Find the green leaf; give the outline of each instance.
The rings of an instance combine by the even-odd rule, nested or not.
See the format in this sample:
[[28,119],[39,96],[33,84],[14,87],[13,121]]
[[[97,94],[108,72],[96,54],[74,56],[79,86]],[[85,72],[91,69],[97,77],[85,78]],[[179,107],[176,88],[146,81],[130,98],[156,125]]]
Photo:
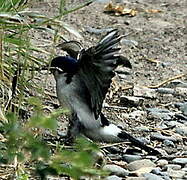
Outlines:
[[66,0],[60,0],[60,4],[59,11],[60,15],[63,15],[64,11],[65,13]]
[[29,42],[20,38],[12,37],[5,36],[4,41],[5,39],[5,42],[13,44],[19,46],[24,46],[22,47],[26,46],[29,46]]

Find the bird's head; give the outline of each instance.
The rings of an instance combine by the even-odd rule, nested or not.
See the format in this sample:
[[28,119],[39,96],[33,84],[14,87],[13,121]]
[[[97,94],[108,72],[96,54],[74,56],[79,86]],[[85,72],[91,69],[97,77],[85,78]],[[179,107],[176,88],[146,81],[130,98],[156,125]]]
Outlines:
[[78,69],[78,61],[76,59],[69,56],[59,56],[55,58],[51,61],[51,69],[50,67],[51,72],[55,75],[58,74],[62,74],[66,73],[67,74],[72,75],[76,73]]
[[58,45],[57,47],[60,47],[60,49],[66,52],[67,52],[68,56],[61,56],[54,58],[51,62],[51,71],[54,75],[56,74],[60,74],[64,73],[72,75],[76,73],[78,69],[78,64],[79,64],[77,59],[79,55],[80,51],[81,53],[82,46],[79,42],[75,41],[67,41],[69,42],[64,42]]

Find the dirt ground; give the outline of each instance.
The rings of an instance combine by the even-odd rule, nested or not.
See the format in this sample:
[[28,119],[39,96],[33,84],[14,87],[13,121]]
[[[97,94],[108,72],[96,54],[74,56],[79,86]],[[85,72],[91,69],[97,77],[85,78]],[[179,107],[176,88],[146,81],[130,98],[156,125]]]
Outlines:
[[[186,23],[187,15],[186,17],[187,8],[185,0],[167,0],[163,1],[145,0],[136,1],[125,1],[126,7],[138,10],[136,16],[132,17],[127,15],[121,16],[117,16],[113,14],[104,13],[104,6],[109,3],[103,3],[95,2],[88,6],[64,17],[64,21],[71,25],[79,31],[83,38],[84,39],[78,39],[71,34],[66,33],[65,36],[70,40],[77,40],[83,43],[84,47],[87,48],[97,43],[102,36],[106,34],[107,29],[114,28],[119,30],[121,35],[125,35],[125,41],[121,43],[122,47],[121,53],[129,59],[132,64],[133,69],[129,72],[127,76],[122,75],[115,79],[118,83],[112,85],[111,92],[107,96],[107,105],[121,106],[119,103],[119,99],[121,95],[134,95],[133,86],[147,87],[159,84],[169,79],[179,75],[185,74],[187,71],[187,65],[186,42],[187,36]],[[125,110],[106,108],[104,110],[109,118],[110,118],[121,125],[126,129],[130,130],[140,124],[156,126],[161,121],[153,119],[149,120],[145,117],[143,120],[136,122],[123,118],[123,113],[134,111],[133,107]],[[185,100],[186,96],[176,96],[157,94],[157,97],[152,99],[146,98],[144,101],[144,106],[136,108],[135,109],[143,110],[147,107],[163,107],[172,108],[167,103],[181,102]],[[47,2],[34,5],[33,9],[53,17],[57,11],[58,2],[51,0]],[[46,89],[52,91],[55,95],[55,83],[53,77],[49,77],[48,82],[49,82]],[[36,37],[36,40],[44,41],[51,37],[45,34],[41,37]],[[80,3],[80,1],[72,1],[67,8],[73,7]],[[104,33],[96,33],[93,28],[103,30]],[[146,12],[146,10],[158,10],[161,12]],[[182,81],[186,82],[186,76],[181,76]],[[170,83],[165,83],[162,87],[166,87]]]
[[[119,102],[122,95],[135,96],[135,92],[134,87],[150,87],[147,89],[154,89],[149,86],[157,86],[154,88],[165,87],[171,87],[171,81],[162,85],[159,84],[171,78],[177,79],[184,83],[187,83],[187,7],[186,0],[128,0],[125,1],[126,7],[136,9],[138,13],[132,17],[128,15],[121,16],[117,16],[113,14],[104,13],[104,6],[108,3],[95,2],[86,7],[64,17],[64,21],[72,26],[79,31],[84,39],[78,39],[71,34],[65,32],[65,36],[70,40],[77,40],[83,43],[85,48],[95,45],[106,32],[110,28],[119,30],[120,34],[125,35],[124,39],[121,43],[121,53],[129,59],[132,65],[132,70],[122,69],[118,68],[119,73],[114,80],[106,99],[103,110],[109,119],[122,127],[135,136],[139,137],[143,136],[150,139],[150,132],[140,132],[136,131],[135,127],[144,125],[145,127],[152,128],[157,127],[163,120],[158,118],[150,117],[146,113],[139,117],[131,118],[126,114],[136,111],[146,112],[146,108],[165,108],[173,112],[177,111],[173,104],[187,101],[187,94],[182,92],[176,95],[166,94],[156,94],[154,98],[145,97],[142,105],[135,107],[127,107]],[[34,4],[32,9],[53,17],[58,11],[58,3],[54,0],[47,0],[49,1]],[[46,82],[41,83],[46,85],[46,91],[55,96],[46,100],[46,104],[51,105],[52,109],[58,102],[55,93],[55,82],[52,76],[49,76]],[[51,38],[48,34],[36,35],[34,35],[37,42],[43,44]],[[59,135],[64,127],[65,120],[61,119],[59,123]],[[67,8],[76,6],[82,0],[72,1]],[[152,9],[155,10],[160,10],[160,12],[145,12]],[[100,29],[104,33],[98,33],[95,29]],[[173,147],[172,154],[176,151]],[[180,145],[184,148],[185,144]]]

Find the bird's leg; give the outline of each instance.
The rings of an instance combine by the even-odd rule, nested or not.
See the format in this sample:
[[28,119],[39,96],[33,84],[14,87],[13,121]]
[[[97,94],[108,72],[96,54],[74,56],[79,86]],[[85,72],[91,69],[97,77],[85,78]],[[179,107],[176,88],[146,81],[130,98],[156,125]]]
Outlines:
[[65,144],[69,144],[68,145],[73,143],[77,135],[80,133],[81,129],[81,125],[79,121],[76,113],[72,113],[71,117],[69,119],[69,125],[67,135],[66,137]]

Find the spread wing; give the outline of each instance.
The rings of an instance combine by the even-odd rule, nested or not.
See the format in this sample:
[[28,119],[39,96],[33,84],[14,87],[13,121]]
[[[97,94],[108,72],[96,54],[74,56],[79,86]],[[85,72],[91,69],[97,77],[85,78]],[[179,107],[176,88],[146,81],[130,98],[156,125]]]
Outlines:
[[[82,50],[80,54],[79,62],[80,64],[80,72],[81,76],[87,87],[91,97],[91,107],[95,114],[96,120],[101,112],[102,106],[102,104],[104,99],[109,87],[110,87],[111,81],[115,74],[114,71],[117,65],[117,62],[122,58],[118,53],[120,49],[117,46],[120,40],[120,37],[117,30],[113,30],[100,41],[97,45],[86,50]],[[130,62],[128,61],[127,66],[129,65],[130,67]]]

